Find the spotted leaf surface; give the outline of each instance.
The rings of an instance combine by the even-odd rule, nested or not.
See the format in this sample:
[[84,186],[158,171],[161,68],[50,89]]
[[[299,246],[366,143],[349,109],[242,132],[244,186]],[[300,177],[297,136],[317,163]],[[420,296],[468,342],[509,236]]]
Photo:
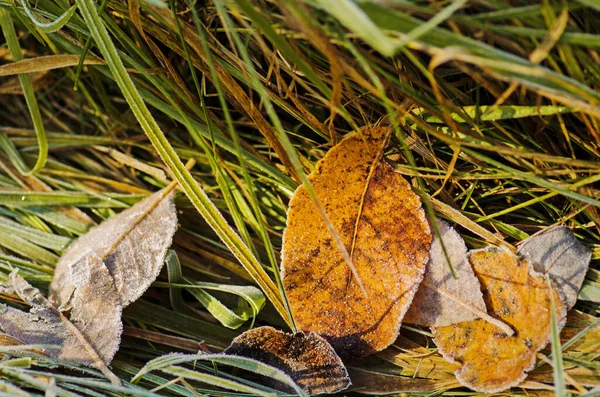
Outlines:
[[451,362],[457,361],[462,367],[455,373],[458,381],[465,386],[480,392],[498,392],[517,385],[524,380],[528,371],[534,366],[536,353],[546,345],[550,336],[551,300],[552,293],[558,312],[559,326],[564,325],[566,309],[556,288],[550,290],[546,278],[532,269],[526,259],[512,254],[504,249],[493,247],[489,247],[485,249],[472,251],[469,256],[470,263],[481,284],[484,297],[489,313],[511,326],[515,332],[511,337],[507,335],[494,325],[480,319],[432,329],[435,341],[441,354]]
[[367,294],[363,292],[344,258],[315,203],[304,186],[299,187],[290,202],[282,252],[282,277],[293,316],[298,329],[317,333],[329,341],[341,357],[361,357],[383,349],[396,340],[401,322],[423,277],[431,240],[431,235],[419,198],[411,189],[407,181],[381,160],[388,130],[384,128],[372,128],[350,134],[331,150],[319,163],[309,178],[318,198],[348,251]]

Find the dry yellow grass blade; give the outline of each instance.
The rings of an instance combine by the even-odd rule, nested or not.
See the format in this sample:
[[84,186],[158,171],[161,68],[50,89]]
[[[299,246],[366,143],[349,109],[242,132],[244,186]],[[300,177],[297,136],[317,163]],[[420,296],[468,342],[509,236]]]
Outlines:
[[[15,62],[0,66],[0,77],[29,73],[39,72],[75,66],[79,63],[80,57],[76,55],[70,55],[62,54],[60,55],[53,55],[30,58]],[[93,58],[86,58],[83,62],[84,65],[100,65],[104,64],[104,61]]]

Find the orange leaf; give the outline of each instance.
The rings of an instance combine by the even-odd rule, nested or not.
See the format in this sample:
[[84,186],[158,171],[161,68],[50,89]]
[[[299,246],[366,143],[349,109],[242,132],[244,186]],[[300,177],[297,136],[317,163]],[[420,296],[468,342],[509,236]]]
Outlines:
[[282,278],[295,322],[299,330],[313,331],[327,339],[342,357],[361,357],[383,349],[391,344],[398,335],[401,322],[423,277],[431,240],[431,234],[419,199],[406,181],[381,159],[389,130],[384,128],[373,128],[348,135],[322,159],[309,179],[317,195],[350,255],[367,295],[360,288],[313,201],[304,186],[299,187],[290,202],[282,252]]
[[[508,324],[517,332],[512,336],[508,336],[497,327],[480,319],[432,329],[435,341],[441,354],[451,362],[458,362],[463,365],[455,374],[460,383],[474,390],[482,392],[498,392],[517,385],[525,379],[527,372],[534,366],[536,353],[546,345],[550,336],[551,296],[546,279],[534,271],[526,259],[512,254],[506,250],[494,246],[486,249],[471,251],[469,258],[475,272],[480,281],[489,313]],[[557,289],[553,287],[554,299],[557,305],[560,329],[564,325],[566,309]]]

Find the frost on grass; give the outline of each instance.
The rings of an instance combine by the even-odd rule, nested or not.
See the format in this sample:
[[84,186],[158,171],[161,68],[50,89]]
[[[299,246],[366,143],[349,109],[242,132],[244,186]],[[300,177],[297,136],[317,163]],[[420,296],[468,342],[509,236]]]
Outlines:
[[[487,312],[480,285],[467,258],[467,248],[461,236],[447,223],[438,219],[440,235],[434,235],[424,280],[421,284],[405,317],[406,322],[427,326],[443,326],[476,319],[480,317],[479,313]],[[450,270],[447,259],[449,259],[458,277],[454,278]],[[442,248],[442,240],[446,250],[447,258]]]
[[592,252],[574,236],[570,228],[563,226],[558,226],[542,232],[526,239],[518,249],[518,253],[528,258],[537,272],[550,275],[565,300],[568,310],[576,304],[578,294],[583,282],[590,263]]

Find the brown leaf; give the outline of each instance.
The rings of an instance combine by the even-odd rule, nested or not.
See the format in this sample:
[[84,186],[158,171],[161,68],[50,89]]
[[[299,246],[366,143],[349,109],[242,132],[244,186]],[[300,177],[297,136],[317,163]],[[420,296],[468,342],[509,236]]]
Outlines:
[[[404,320],[406,322],[427,326],[438,327],[476,319],[481,317],[481,313],[486,313],[486,309],[479,283],[467,259],[467,248],[462,238],[452,227],[442,220],[438,220],[440,235],[434,235],[429,256],[425,277],[416,294]],[[442,240],[449,259],[459,278],[452,276],[446,257],[442,248]]]
[[544,231],[528,238],[521,244],[517,252],[526,257],[531,261],[535,270],[543,274],[549,274],[555,283],[567,305],[567,310],[573,307],[577,300],[578,293],[584,280],[591,258],[591,250],[581,243],[573,234],[570,228],[563,226],[559,226]]
[[[288,375],[305,391],[310,394],[334,393],[348,388],[351,383],[344,365],[339,357],[328,342],[312,332],[308,333],[301,332],[290,334],[279,331],[271,327],[261,327],[246,332],[234,339],[229,347],[225,350],[225,354],[236,355],[251,358],[280,369]],[[274,387],[289,393],[295,393],[289,386],[265,378],[264,381]]]
[[480,319],[432,329],[435,341],[441,354],[451,362],[455,361],[463,365],[455,374],[460,383],[474,390],[482,392],[498,392],[519,384],[534,365],[536,353],[546,345],[550,337],[551,293],[553,293],[558,312],[559,326],[564,325],[566,310],[557,288],[550,291],[546,279],[531,268],[526,259],[512,254],[506,250],[495,247],[489,247],[485,249],[470,251],[469,260],[482,286],[485,301],[489,312],[511,326],[517,332],[512,336],[508,336],[497,327]]
[[381,159],[388,130],[384,128],[370,128],[347,136],[321,160],[309,180],[348,252],[367,293],[368,298],[358,285],[319,212],[304,186],[299,187],[290,201],[282,251],[282,278],[294,319],[298,329],[317,333],[329,341],[341,357],[360,357],[384,349],[397,338],[402,319],[423,277],[431,240],[429,229],[420,200],[406,181]]
[[164,189],[146,198],[135,205],[95,227],[72,244],[58,262],[50,289],[50,299],[56,306],[66,310],[71,306],[70,299],[75,289],[72,277],[82,257],[94,252],[104,261],[116,288],[122,306],[125,307],[140,297],[143,293],[157,277],[164,263],[164,258],[177,226],[177,216],[173,201],[172,189]]

